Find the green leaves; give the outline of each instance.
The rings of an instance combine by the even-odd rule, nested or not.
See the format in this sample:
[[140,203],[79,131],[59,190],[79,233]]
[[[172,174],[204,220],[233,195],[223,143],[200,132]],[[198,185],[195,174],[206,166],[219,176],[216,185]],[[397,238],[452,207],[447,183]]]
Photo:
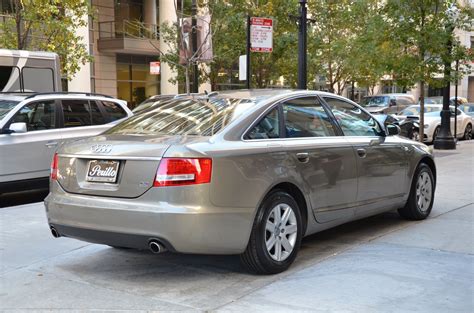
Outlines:
[[88,25],[87,21],[88,15],[94,15],[89,5],[89,1],[85,0],[12,0],[14,11],[5,23],[0,23],[0,46],[11,49],[34,50],[50,51],[58,53],[60,57],[62,68],[62,74],[69,79],[79,70],[81,64],[91,61],[91,57],[88,52],[88,46],[82,43],[82,38],[77,35],[77,30]]

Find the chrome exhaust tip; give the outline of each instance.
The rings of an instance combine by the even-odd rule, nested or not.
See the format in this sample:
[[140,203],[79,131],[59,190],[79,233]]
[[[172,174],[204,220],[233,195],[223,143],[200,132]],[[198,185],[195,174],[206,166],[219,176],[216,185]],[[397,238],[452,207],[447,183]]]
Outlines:
[[157,254],[161,253],[166,251],[166,249],[159,241],[155,239],[151,239],[149,242],[149,248],[152,253]]
[[59,232],[53,227],[50,227],[51,233],[54,238],[59,238],[60,236]]

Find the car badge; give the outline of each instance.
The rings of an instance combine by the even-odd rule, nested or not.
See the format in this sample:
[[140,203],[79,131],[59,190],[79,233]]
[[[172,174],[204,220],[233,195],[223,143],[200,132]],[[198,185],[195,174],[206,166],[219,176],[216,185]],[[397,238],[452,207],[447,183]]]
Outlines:
[[112,148],[112,145],[110,144],[94,144],[96,145],[92,145],[91,148],[92,152],[97,153],[107,153],[111,152]]

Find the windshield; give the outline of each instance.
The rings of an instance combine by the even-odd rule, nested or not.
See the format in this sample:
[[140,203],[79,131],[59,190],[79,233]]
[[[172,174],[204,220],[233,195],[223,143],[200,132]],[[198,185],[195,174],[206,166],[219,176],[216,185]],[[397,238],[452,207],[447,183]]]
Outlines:
[[0,121],[5,116],[19,103],[18,101],[8,100],[0,100]]
[[188,99],[178,99],[172,100],[160,106],[151,108],[146,111],[132,117],[115,126],[105,133],[112,134],[149,134],[172,135],[190,135],[211,136],[217,133],[237,117],[254,105],[256,102],[246,99],[234,99],[214,97],[208,100]]
[[375,96],[371,97],[366,97],[361,101],[360,105],[365,107],[367,106],[374,107],[383,107],[388,106],[389,101],[389,97],[383,96]]
[[[420,113],[420,106],[411,106],[401,111],[398,115],[406,116],[413,115],[419,115]],[[424,110],[426,115],[426,113],[434,112],[438,112],[441,111],[442,107],[440,106],[425,106]]]

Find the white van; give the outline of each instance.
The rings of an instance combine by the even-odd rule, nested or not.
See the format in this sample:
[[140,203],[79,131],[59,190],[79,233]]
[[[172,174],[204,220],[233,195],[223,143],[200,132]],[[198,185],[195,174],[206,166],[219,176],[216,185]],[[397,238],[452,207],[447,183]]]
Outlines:
[[55,53],[47,52],[36,52],[20,50],[14,50],[0,49],[0,92],[48,92],[61,91],[61,80],[59,56]]

